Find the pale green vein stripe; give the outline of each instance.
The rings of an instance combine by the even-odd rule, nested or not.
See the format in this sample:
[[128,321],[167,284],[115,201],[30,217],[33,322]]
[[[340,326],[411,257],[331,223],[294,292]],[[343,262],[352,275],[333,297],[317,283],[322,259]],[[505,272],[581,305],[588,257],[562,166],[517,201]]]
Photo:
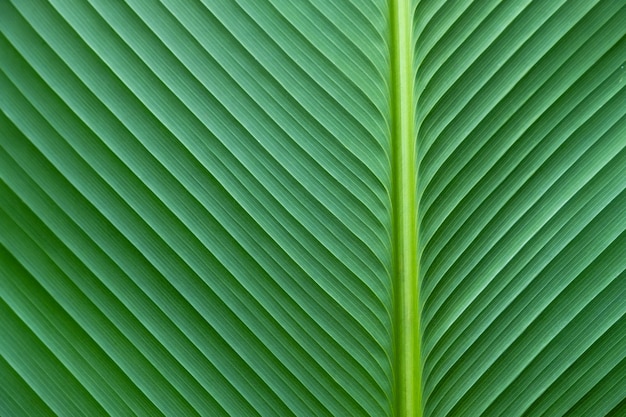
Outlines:
[[420,386],[419,342],[418,337],[419,333],[417,267],[416,257],[417,251],[417,236],[415,191],[416,187],[415,144],[413,126],[413,115],[412,26],[412,14],[409,0],[392,0],[391,7],[392,94],[393,136],[393,214],[395,251],[394,256],[395,276],[394,280],[395,326],[395,357],[397,374],[395,380],[396,416],[411,417],[421,415]]

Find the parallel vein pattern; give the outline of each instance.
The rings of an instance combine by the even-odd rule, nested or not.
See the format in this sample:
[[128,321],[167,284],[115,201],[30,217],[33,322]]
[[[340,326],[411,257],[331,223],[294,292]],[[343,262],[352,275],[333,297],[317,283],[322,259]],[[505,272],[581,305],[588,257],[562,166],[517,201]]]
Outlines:
[[155,415],[315,416],[390,415],[392,398],[391,259],[389,43],[389,15],[384,1],[361,2],[201,1],[71,1],[0,1],[0,310],[0,415]]
[[[393,355],[397,354],[398,316],[392,307],[403,294],[392,288],[398,204],[392,198],[395,118],[392,10],[384,0],[229,0],[3,0],[0,9],[0,415],[343,416],[392,416],[397,391]],[[610,0],[500,1],[413,0],[414,119],[419,232],[413,253],[418,261],[421,404],[414,404],[426,416],[626,416],[626,89],[626,4]]]
[[418,164],[420,291],[424,416],[594,416],[624,415],[626,386],[626,218],[623,211],[626,206],[626,93],[624,86],[626,47],[626,5],[619,1],[484,1],[468,2],[418,1],[414,22]]

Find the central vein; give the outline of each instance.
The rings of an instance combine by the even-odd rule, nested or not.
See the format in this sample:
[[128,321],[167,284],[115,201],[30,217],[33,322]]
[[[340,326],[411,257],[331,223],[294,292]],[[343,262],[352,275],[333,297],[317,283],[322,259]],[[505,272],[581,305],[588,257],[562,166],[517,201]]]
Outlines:
[[416,181],[415,144],[413,110],[412,33],[412,14],[409,0],[391,0],[392,60],[393,170],[394,287],[395,341],[395,404],[397,417],[415,417],[421,415],[421,407],[419,333],[417,266]]

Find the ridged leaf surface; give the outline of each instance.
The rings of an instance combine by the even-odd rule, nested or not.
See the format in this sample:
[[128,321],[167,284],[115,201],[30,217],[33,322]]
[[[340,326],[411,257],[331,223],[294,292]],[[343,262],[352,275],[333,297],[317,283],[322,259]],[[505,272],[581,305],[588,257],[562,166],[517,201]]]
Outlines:
[[624,83],[626,52],[626,8],[623,1],[536,1],[420,2],[415,15],[416,119],[418,134],[418,170],[420,294],[424,416],[586,416],[623,415],[626,411],[626,274],[626,215],[626,93]]
[[[19,2],[2,2],[2,186],[2,325],[3,371],[19,382],[2,384],[3,414],[34,414],[20,406],[41,407],[58,414],[229,415],[389,415],[391,383],[389,136],[387,13],[384,5],[294,5],[289,2],[186,2]],[[40,397],[41,403],[25,404],[16,395]]]
[[[406,416],[411,408],[425,416],[618,416],[626,413],[626,192],[625,3],[611,0],[530,1],[218,0],[4,0],[0,6],[0,416],[166,415],[171,416]],[[394,34],[399,21],[412,25],[412,48],[403,48]],[[417,285],[409,288],[399,266],[404,258],[418,266]],[[409,346],[416,358],[415,375],[403,367],[398,346]],[[400,301],[404,291],[413,291],[420,317],[411,317]],[[400,209],[400,201],[416,201],[416,213]],[[406,187],[406,173],[416,176],[416,187]],[[418,233],[402,228],[416,218]],[[416,157],[402,149],[408,143],[415,144]],[[412,235],[415,241],[405,246],[397,243]],[[412,407],[401,398],[422,399]],[[397,105],[412,96],[414,106]],[[403,79],[400,68],[414,74]]]

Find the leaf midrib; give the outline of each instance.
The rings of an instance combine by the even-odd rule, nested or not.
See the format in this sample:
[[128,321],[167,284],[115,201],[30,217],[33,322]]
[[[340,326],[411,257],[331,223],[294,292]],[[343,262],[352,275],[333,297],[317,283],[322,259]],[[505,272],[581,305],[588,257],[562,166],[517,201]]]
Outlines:
[[421,416],[419,333],[417,266],[416,181],[415,146],[413,108],[413,90],[411,13],[410,0],[391,0],[390,5],[391,44],[392,120],[392,175],[394,250],[394,331],[395,379],[394,383],[395,399],[395,415],[405,417]]

